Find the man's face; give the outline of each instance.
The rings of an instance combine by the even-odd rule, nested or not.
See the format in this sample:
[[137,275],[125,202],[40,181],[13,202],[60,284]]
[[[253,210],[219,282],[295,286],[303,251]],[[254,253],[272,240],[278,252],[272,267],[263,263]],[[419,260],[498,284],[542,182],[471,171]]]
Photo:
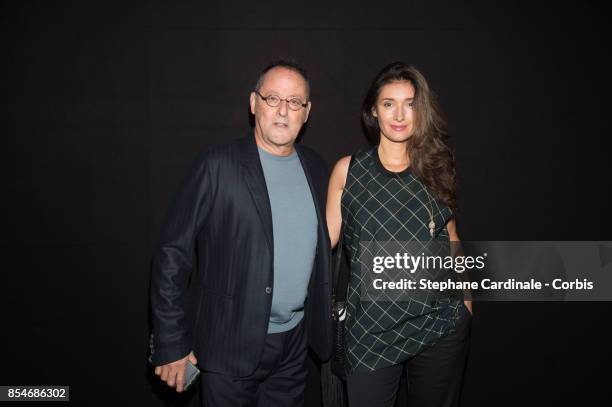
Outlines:
[[[278,149],[292,148],[302,126],[307,120],[311,106],[309,101],[307,106],[296,111],[289,108],[288,103],[283,100],[277,107],[271,107],[253,91],[250,96],[250,104],[251,112],[255,117],[255,135],[259,146],[271,152],[278,152]],[[259,92],[264,97],[274,95],[284,99],[298,98],[304,103],[308,100],[307,87],[305,80],[300,74],[292,70],[281,67],[276,67],[267,72]]]

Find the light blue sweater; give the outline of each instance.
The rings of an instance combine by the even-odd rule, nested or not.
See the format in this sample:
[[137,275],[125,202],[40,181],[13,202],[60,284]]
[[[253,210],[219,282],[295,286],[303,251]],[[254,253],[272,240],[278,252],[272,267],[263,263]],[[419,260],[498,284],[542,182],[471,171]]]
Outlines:
[[301,321],[310,277],[316,252],[318,223],[313,198],[299,158],[296,152],[286,157],[276,156],[258,148],[270,201],[273,225],[274,261],[274,282],[272,303],[268,333],[275,333],[287,331],[295,327]]

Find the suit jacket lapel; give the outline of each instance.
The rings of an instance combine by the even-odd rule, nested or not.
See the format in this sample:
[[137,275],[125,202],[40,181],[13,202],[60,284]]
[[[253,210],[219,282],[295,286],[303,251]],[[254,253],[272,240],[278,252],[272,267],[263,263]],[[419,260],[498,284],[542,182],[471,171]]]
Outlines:
[[307,180],[314,203],[318,221],[320,227],[323,222],[320,205],[319,199],[319,195],[311,176],[311,168],[310,163],[301,153],[300,147],[296,143],[295,147]]
[[247,185],[263,226],[264,233],[270,250],[273,256],[273,231],[271,210],[269,198],[262,167],[256,145],[254,140],[254,136],[250,135],[243,139],[241,161],[243,168],[244,179]]
[[[314,204],[318,222],[318,244],[317,253],[322,266],[330,263],[329,250],[324,248],[330,246],[327,226],[323,212],[325,209],[325,202],[319,200],[320,196],[318,190],[325,187],[313,182],[311,174],[313,172],[312,163],[302,155],[300,147],[296,144],[296,150],[300,158],[305,175],[309,185]],[[328,282],[328,273],[324,273],[318,278],[322,278],[322,282]],[[311,278],[311,283],[313,280],[315,272]]]

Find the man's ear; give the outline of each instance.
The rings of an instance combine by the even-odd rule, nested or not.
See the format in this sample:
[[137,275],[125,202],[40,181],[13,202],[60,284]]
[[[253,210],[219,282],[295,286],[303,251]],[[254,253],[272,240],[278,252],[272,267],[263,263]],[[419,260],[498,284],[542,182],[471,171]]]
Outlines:
[[251,92],[250,97],[250,108],[251,112],[254,116],[255,113],[255,110],[256,96],[255,92]]
[[310,101],[309,101],[307,106],[306,108],[306,112],[304,120],[304,123],[306,123],[309,117],[310,110],[312,105]]

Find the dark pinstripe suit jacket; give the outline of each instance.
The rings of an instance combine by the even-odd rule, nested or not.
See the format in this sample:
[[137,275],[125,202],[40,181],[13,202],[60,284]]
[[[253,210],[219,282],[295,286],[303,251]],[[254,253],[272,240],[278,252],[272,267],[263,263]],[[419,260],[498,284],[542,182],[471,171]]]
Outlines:
[[[193,349],[201,367],[210,371],[239,376],[249,375],[257,367],[267,331],[273,288],[273,247],[271,210],[264,177],[254,137],[250,135],[242,139],[207,149],[200,155],[190,173],[180,188],[166,216],[159,241],[153,255],[151,281],[151,306],[153,327],[152,348],[152,361],[155,366],[181,359]],[[325,217],[325,204],[329,171],[322,159],[310,149],[295,145],[314,199],[318,222],[318,244],[305,307],[305,319],[309,345],[323,361],[329,357],[331,349],[331,266],[330,246]],[[195,295],[187,296],[188,286]]]

